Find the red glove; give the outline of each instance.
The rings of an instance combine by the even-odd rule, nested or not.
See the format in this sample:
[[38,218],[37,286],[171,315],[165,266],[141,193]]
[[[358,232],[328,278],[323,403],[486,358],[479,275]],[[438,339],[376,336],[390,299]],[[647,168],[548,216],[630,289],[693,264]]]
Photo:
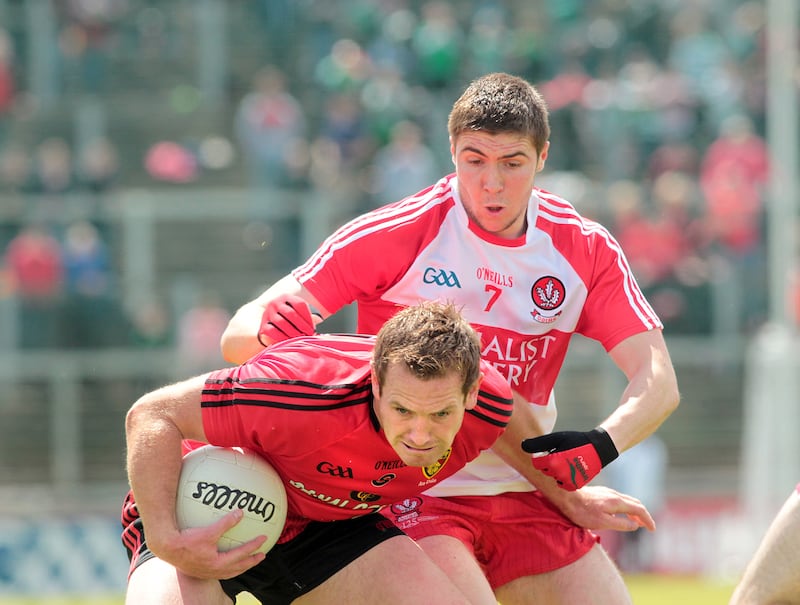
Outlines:
[[262,345],[267,346],[265,338],[272,342],[277,342],[296,337],[315,333],[315,324],[309,304],[299,296],[293,295],[283,295],[269,302],[262,316],[261,323],[258,334],[258,340]]
[[618,457],[618,452],[611,438],[603,428],[599,427],[588,432],[570,431],[555,432],[538,437],[522,440],[522,449],[527,452],[543,454],[532,458],[533,467],[554,478],[561,487],[569,491],[573,491],[582,487],[598,474],[602,468]]

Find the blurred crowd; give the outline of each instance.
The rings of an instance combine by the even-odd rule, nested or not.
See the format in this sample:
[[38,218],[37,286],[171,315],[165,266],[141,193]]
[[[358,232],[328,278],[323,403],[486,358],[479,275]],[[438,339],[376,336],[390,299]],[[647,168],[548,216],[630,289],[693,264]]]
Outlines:
[[[67,298],[66,314],[115,298],[115,268],[102,227],[85,220],[67,226],[53,219],[52,199],[78,192],[95,203],[121,188],[145,186],[203,187],[240,165],[240,187],[323,191],[343,221],[357,212],[407,196],[451,171],[446,125],[448,109],[470,78],[491,71],[507,71],[525,77],[540,88],[551,109],[551,151],[540,186],[561,195],[611,229],[624,248],[640,283],[672,334],[706,335],[720,329],[747,335],[766,320],[768,292],[764,224],[769,167],[765,136],[765,5],[757,0],[458,0],[265,0],[222,4],[229,13],[217,26],[228,29],[222,105],[229,108],[226,127],[209,126],[204,139],[167,140],[155,132],[135,156],[124,138],[99,127],[80,140],[67,134],[20,140],[14,135],[13,121],[37,116],[34,81],[24,71],[30,47],[22,31],[0,27],[0,194],[6,200],[35,197],[38,209],[20,211],[17,233],[5,233],[6,291],[16,289],[23,308],[41,318],[51,300]],[[56,95],[100,101],[124,95],[151,106],[154,116],[165,103],[194,107],[185,78],[168,85],[170,95],[156,95],[113,79],[127,57],[136,57],[141,71],[156,70],[187,47],[200,26],[191,3],[128,0],[53,2]],[[45,283],[31,286],[24,270],[34,265]],[[38,330],[55,335],[43,319],[32,320]],[[82,340],[61,331],[63,345]],[[113,120],[114,105],[109,99],[106,110]],[[23,3],[5,2],[6,12]]]

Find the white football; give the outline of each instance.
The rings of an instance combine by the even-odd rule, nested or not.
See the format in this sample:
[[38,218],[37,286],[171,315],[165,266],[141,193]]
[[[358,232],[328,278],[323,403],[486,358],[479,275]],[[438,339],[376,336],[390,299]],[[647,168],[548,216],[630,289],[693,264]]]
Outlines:
[[243,519],[220,538],[218,545],[219,551],[227,551],[261,535],[266,535],[267,539],[258,551],[268,552],[278,539],[284,527],[287,511],[286,493],[282,480],[270,464],[257,454],[241,448],[230,448],[207,445],[190,452],[184,456],[178,489],[176,509],[177,521],[180,529],[208,526],[226,514],[238,508],[244,511]]

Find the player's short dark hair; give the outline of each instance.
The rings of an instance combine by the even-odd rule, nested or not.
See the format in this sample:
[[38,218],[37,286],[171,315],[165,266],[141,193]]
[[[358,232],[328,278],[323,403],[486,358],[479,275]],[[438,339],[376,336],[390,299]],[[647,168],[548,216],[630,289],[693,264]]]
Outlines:
[[426,301],[400,310],[383,325],[377,336],[372,362],[379,385],[383,384],[388,366],[395,363],[402,363],[415,376],[423,380],[441,377],[455,371],[462,377],[462,389],[465,396],[479,377],[481,352],[480,337],[452,303]]
[[537,152],[541,152],[550,136],[549,114],[545,100],[534,86],[523,79],[506,73],[498,72],[488,74],[472,81],[452,107],[448,121],[449,134],[454,143],[461,133],[468,131],[484,131],[492,134],[509,133],[519,133],[530,137]]

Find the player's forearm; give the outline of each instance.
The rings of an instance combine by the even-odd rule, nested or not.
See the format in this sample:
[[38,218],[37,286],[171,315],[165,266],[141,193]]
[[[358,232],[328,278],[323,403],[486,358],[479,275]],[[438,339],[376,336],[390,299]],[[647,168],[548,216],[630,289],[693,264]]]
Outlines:
[[258,341],[258,331],[264,307],[256,301],[251,301],[239,308],[231,319],[222,335],[220,342],[221,351],[224,359],[230,363],[239,364],[243,363],[262,350],[264,346]]
[[204,374],[160,388],[141,397],[131,408],[126,417],[127,467],[130,485],[133,490],[142,519],[148,529],[148,543],[154,533],[153,551],[158,553],[159,548],[169,549],[176,534],[175,502],[182,461],[182,440],[189,439],[207,442],[201,409],[201,395],[208,375]]
[[618,451],[623,452],[650,436],[672,414],[679,404],[679,395],[676,378],[670,365],[655,368],[652,372],[644,372],[633,377],[621,398],[619,406],[615,410],[601,425],[611,437]]
[[131,408],[126,418],[127,464],[128,479],[135,496],[138,510],[148,532],[148,543],[154,552],[159,553],[162,544],[168,544],[178,533],[175,515],[175,500],[182,459],[181,452],[182,434],[171,421],[154,413],[151,395],[142,398]]
[[611,437],[619,453],[632,447],[652,434],[677,407],[680,398],[676,376],[661,330],[654,330],[629,337],[608,353],[629,380],[628,384],[621,397],[616,409],[601,425]]

